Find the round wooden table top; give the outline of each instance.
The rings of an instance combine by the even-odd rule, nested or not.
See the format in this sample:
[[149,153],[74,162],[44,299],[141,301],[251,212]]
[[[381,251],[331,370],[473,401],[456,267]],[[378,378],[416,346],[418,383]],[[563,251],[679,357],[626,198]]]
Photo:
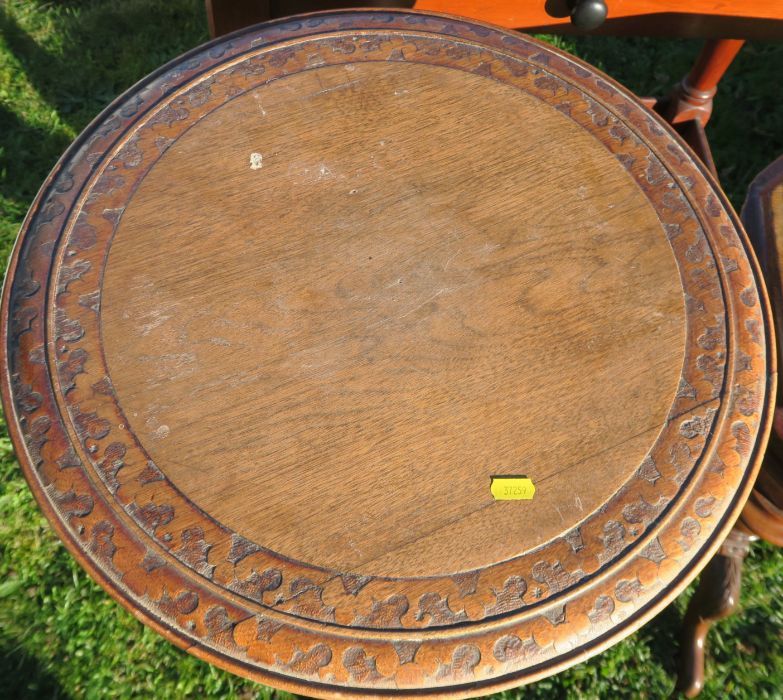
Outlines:
[[[312,696],[473,696],[544,677],[597,652],[639,627],[684,587],[717,548],[747,498],[767,432],[775,377],[768,306],[759,274],[735,215],[699,161],[668,128],[615,82],[562,52],[523,36],[451,17],[392,11],[350,11],[294,18],[249,29],[194,50],[141,82],[111,105],[73,144],[44,185],[19,236],[5,288],[3,397],[19,458],[41,506],[75,556],[125,607],[189,652],[264,683]],[[525,477],[527,482],[496,481],[498,475]]]

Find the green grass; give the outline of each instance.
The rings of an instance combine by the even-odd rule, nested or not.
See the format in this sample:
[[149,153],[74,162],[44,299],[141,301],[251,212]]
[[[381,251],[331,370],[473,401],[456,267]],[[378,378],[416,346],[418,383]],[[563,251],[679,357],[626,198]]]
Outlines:
[[[183,653],[146,628],[117,605],[72,560],[42,518],[23,479],[2,424],[0,450],[0,698],[269,698],[272,691],[218,670]],[[9,1],[0,4],[0,256],[6,260],[24,214],[42,181],[68,143],[115,96],[158,65],[207,39],[203,3],[199,0],[154,0],[30,2]],[[783,698],[783,551],[756,544],[747,563],[741,603],[742,613],[721,624],[711,635],[709,679],[703,698]],[[783,44],[746,46],[720,88],[715,116],[708,129],[722,180],[732,202],[739,208],[751,177],[783,150],[783,107],[780,97]],[[685,595],[635,635],[588,662],[528,688],[496,695],[500,698],[664,698],[672,692],[676,643]],[[698,50],[699,42],[593,39],[555,39],[555,43],[597,65],[640,94],[663,94],[686,71]]]

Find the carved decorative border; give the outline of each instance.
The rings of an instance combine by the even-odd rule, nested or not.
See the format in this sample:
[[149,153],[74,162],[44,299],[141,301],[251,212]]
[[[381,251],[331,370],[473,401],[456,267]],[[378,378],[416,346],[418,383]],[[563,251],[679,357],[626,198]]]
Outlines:
[[[283,48],[252,52],[240,62],[202,75],[153,108],[106,158],[75,207],[59,247],[57,282],[49,299],[56,312],[49,329],[56,349],[48,364],[52,375],[58,376],[61,411],[70,416],[73,441],[84,446],[88,462],[124,511],[180,562],[213,581],[256,602],[305,617],[355,626],[388,628],[439,626],[505,614],[557,595],[602,570],[644,533],[678,492],[701,453],[724,381],[725,352],[724,305],[714,262],[699,222],[662,163],[640,139],[600,104],[556,75],[479,47],[416,33],[355,39],[341,34]],[[352,62],[386,60],[390,57],[474,72],[517,86],[548,104],[554,99],[557,108],[604,143],[642,188],[659,213],[679,266],[686,297],[705,314],[688,314],[688,332],[682,380],[664,429],[634,479],[568,537],[571,541],[556,541],[496,566],[451,577],[392,580],[318,568],[290,561],[215,522],[177,491],[134,438],[131,422],[118,404],[100,348],[99,313],[103,267],[123,209],[148,171],[176,140],[203,117],[251,89],[308,68]],[[688,439],[679,432],[682,421],[703,421]],[[466,600],[463,608],[452,610],[448,601]],[[705,262],[704,267],[688,269],[689,261]],[[573,561],[569,571],[563,566],[570,550]],[[632,490],[639,505],[629,504],[628,492]],[[79,293],[63,293],[78,283]],[[669,477],[668,490],[657,481]],[[589,561],[582,550],[596,551]],[[604,546],[584,548],[593,540]],[[314,591],[302,596],[304,586]]]
[[[695,158],[661,123],[607,77],[550,47],[521,36],[453,18],[404,12],[371,11],[324,14],[270,24],[212,43],[173,62],[122,96],[85,131],[50,175],[25,222],[10,267],[3,298],[4,356],[3,396],[18,454],[40,504],[75,555],[114,596],[181,646],[244,675],[310,695],[359,690],[366,694],[400,695],[426,693],[469,695],[532,680],[567,666],[631,631],[682,588],[715,548],[744,501],[757,465],[754,444],[765,441],[775,375],[768,349],[771,324],[765,293],[734,216]],[[680,270],[686,301],[687,341],[682,380],[664,428],[633,479],[598,513],[572,532],[508,562],[446,578],[386,579],[325,570],[284,559],[212,521],[177,491],[133,439],[115,399],[99,343],[100,274],[108,246],[133,186],[183,130],[217,107],[264,82],[318,66],[359,60],[423,62],[475,73],[513,85],[547,102],[595,136],[623,165],[658,212]]]

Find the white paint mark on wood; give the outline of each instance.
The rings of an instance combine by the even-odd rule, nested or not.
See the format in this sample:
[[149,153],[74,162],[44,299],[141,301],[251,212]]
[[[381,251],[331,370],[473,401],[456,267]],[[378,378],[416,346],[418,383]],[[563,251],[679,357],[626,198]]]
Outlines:
[[267,113],[261,102],[261,98],[259,94],[254,94],[253,96],[255,101],[257,102],[259,110],[262,116],[267,116]]
[[257,170],[262,168],[263,162],[262,163],[263,158],[262,154],[256,152],[250,153],[250,168],[253,170]]
[[161,310],[157,310],[153,309],[145,316],[144,320],[148,320],[150,322],[140,324],[137,330],[141,336],[146,336],[155,329],[162,325],[172,317],[166,314]]

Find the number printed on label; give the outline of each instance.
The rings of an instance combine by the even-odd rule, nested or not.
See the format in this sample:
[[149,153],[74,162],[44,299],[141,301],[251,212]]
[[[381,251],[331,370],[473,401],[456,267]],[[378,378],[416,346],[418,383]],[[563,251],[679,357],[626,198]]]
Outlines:
[[535,487],[531,479],[525,476],[509,475],[491,476],[491,494],[495,500],[529,500],[533,498],[535,493]]

